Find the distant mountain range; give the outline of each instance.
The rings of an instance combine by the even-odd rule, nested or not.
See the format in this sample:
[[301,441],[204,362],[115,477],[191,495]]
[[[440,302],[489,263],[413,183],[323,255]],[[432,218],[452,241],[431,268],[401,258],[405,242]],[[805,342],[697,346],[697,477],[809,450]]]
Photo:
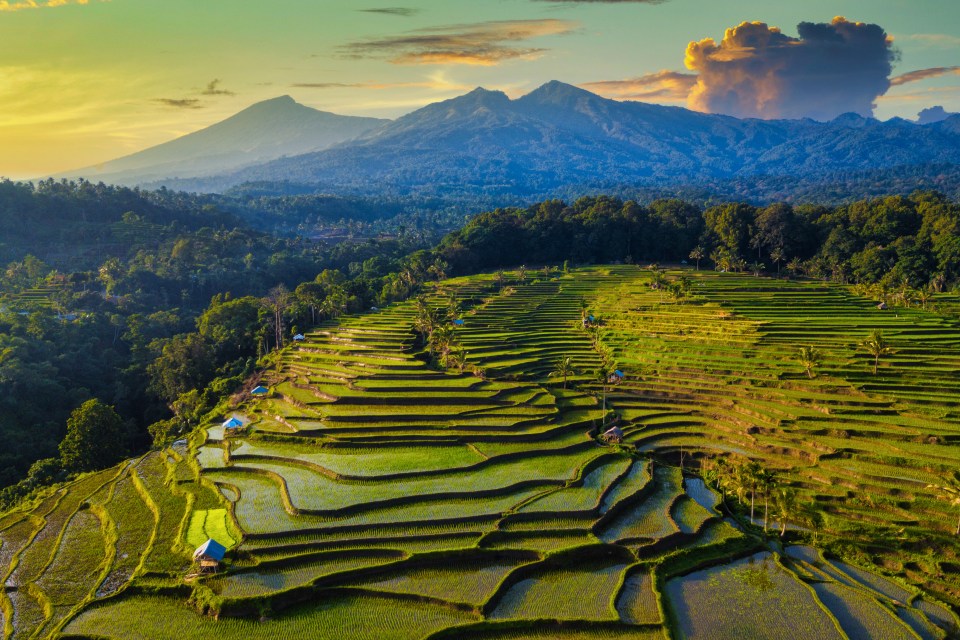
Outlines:
[[927,175],[917,167],[951,167],[960,163],[960,114],[924,126],[899,118],[883,122],[847,113],[832,121],[740,119],[651,104],[610,100],[555,80],[514,101],[501,92],[477,89],[465,95],[425,107],[392,121],[337,116],[309,109],[286,97],[260,103],[215,126],[102,166],[99,174],[76,172],[91,180],[106,179],[199,191],[222,191],[244,183],[295,183],[334,193],[369,195],[382,193],[432,195],[465,194],[543,196],[571,187],[594,190],[764,178],[814,178],[853,172],[885,175],[889,173]]
[[229,173],[251,165],[257,165],[284,157],[315,152],[356,137],[388,121],[379,119],[336,115],[301,105],[287,95],[255,104],[219,123],[160,145],[96,166],[66,173],[59,177],[83,177],[89,180],[128,185],[140,184],[165,180],[191,178]]

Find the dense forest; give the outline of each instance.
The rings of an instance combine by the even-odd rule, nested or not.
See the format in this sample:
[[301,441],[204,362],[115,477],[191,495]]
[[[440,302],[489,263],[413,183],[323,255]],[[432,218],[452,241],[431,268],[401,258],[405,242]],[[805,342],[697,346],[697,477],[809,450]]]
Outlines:
[[[0,402],[0,432],[9,444],[2,454],[3,503],[14,501],[37,484],[57,480],[77,468],[63,459],[68,420],[93,398],[115,409],[127,440],[112,449],[113,458],[180,436],[255,370],[260,359],[318,321],[411,297],[425,281],[478,271],[575,263],[688,263],[693,267],[821,279],[870,287],[869,294],[889,303],[909,304],[955,287],[960,279],[960,205],[933,191],[860,201],[840,206],[728,203],[705,207],[674,199],[641,204],[608,196],[584,197],[572,203],[551,199],[526,208],[500,209],[477,215],[427,250],[428,233],[327,243],[296,236],[278,237],[253,230],[238,216],[200,198],[167,191],[157,194],[88,184],[44,183],[36,187],[0,184],[0,222],[10,220],[2,248],[10,259],[4,274],[0,318],[0,378],[7,392]],[[310,199],[286,203],[301,215],[309,215]],[[57,246],[74,257],[50,252]]]

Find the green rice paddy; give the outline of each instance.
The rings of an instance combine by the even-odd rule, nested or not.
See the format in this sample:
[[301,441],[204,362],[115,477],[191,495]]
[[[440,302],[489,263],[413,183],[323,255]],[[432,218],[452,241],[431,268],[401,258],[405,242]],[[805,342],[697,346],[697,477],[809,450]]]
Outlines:
[[[446,305],[449,294],[460,298],[464,323],[453,330],[468,359],[463,371],[432,365],[415,331],[412,301],[323,324],[280,353],[260,380],[272,390],[268,397],[235,396],[186,442],[101,473],[85,475],[24,509],[0,518],[0,569],[7,587],[0,597],[4,637],[195,638],[433,638],[498,639],[705,638],[820,637],[944,638],[956,633],[960,560],[948,541],[958,513],[928,489],[958,464],[960,435],[960,321],[915,307],[883,311],[843,286],[687,270],[693,294],[680,304],[649,288],[650,272],[631,265],[581,269],[499,288],[491,275],[450,279],[427,292],[430,305]],[[834,547],[789,546],[733,520],[717,492],[694,474],[702,461],[718,456],[759,462],[797,492],[798,501],[825,514],[820,539]],[[230,549],[219,574],[197,576],[191,553],[209,537]],[[877,375],[857,345],[874,329],[882,329],[897,352],[882,360]],[[871,536],[888,541],[839,560],[837,541]],[[601,384],[592,373],[601,365],[601,350],[627,375],[619,384]],[[798,345],[813,345],[824,357],[812,378],[794,360]],[[608,445],[597,437],[616,414],[624,444]],[[937,539],[937,550],[910,555],[900,540]],[[228,433],[218,424],[235,413],[250,423],[242,434]],[[551,374],[557,359],[569,357],[576,371],[565,382]],[[582,329],[582,304],[599,319],[597,330]]]

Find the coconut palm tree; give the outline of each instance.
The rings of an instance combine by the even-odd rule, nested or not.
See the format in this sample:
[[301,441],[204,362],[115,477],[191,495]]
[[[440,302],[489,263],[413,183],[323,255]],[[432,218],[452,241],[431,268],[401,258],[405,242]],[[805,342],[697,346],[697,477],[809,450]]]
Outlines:
[[786,266],[787,271],[794,277],[800,274],[803,269],[803,262],[799,258],[795,257],[789,261]]
[[757,461],[749,461],[743,465],[742,475],[746,490],[750,492],[750,519],[753,523],[755,512],[755,498],[761,481],[761,477],[764,471],[763,467]]
[[765,264],[758,261],[749,265],[749,268],[755,277],[759,277],[760,273],[764,271],[766,268]]
[[[951,506],[960,507],[960,472],[954,471],[952,474],[946,477],[944,485],[927,485],[927,489],[931,489],[937,491],[937,498],[949,502]],[[960,536],[960,515],[958,515],[958,520],[955,535]]]
[[525,283],[527,276],[527,269],[525,265],[521,265],[518,270],[518,279],[520,283]]
[[451,353],[447,359],[448,365],[457,368],[459,373],[462,374],[467,363],[467,353],[462,348],[458,348]]
[[773,260],[777,268],[777,274],[779,278],[780,272],[780,263],[785,259],[785,255],[782,249],[778,247],[773,250],[770,255],[771,260]]
[[601,429],[605,420],[606,408],[605,398],[607,382],[613,367],[606,363],[604,363],[594,371],[594,378],[601,383],[602,391],[601,416]]
[[776,488],[773,493],[774,495],[774,507],[775,513],[780,523],[780,537],[785,536],[788,521],[795,519],[799,512],[799,504],[795,488],[785,486]]
[[572,364],[572,359],[568,356],[559,358],[555,363],[553,369],[548,376],[552,377],[561,377],[563,381],[563,389],[566,389],[567,385],[567,378],[577,373]]
[[862,342],[860,346],[870,354],[874,360],[873,375],[877,375],[879,363],[881,357],[894,354],[896,351],[892,349],[880,330],[874,330],[868,338]]
[[757,475],[756,480],[757,490],[763,495],[764,501],[764,533],[766,533],[768,528],[769,514],[769,500],[771,492],[776,486],[776,476],[773,472],[766,469],[761,469]]
[[696,270],[699,271],[699,262],[703,259],[705,255],[705,251],[702,246],[698,245],[689,253],[689,258],[695,261],[696,266]]
[[812,346],[801,346],[796,357],[797,361],[801,364],[810,379],[815,378],[815,369],[821,365],[822,361],[822,356],[821,352]]

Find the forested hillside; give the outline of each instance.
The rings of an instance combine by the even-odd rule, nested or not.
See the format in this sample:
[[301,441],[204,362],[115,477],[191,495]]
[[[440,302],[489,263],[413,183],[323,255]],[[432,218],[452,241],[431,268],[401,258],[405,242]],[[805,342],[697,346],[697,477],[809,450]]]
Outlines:
[[[933,192],[861,201],[838,207],[778,204],[761,207],[735,202],[706,208],[678,200],[657,200],[646,206],[605,196],[566,202],[550,200],[525,208],[496,210],[476,216],[430,250],[418,250],[422,235],[321,245],[302,238],[277,239],[238,225],[233,217],[173,192],[156,195],[83,184],[76,186],[49,183],[34,190],[8,185],[16,196],[3,211],[12,220],[17,209],[25,246],[49,247],[58,231],[98,212],[97,223],[81,222],[100,235],[71,245],[78,258],[51,264],[28,255],[8,263],[4,279],[0,378],[7,386],[3,427],[13,445],[5,451],[7,485],[17,482],[36,459],[55,457],[70,412],[92,396],[115,408],[126,422],[131,452],[176,436],[187,430],[254,369],[256,360],[322,320],[411,297],[428,281],[503,267],[598,263],[688,263],[693,267],[824,280],[856,285],[879,304],[936,305],[940,294],[954,288],[960,275],[960,206]],[[64,476],[57,464],[45,464],[23,485],[7,494],[11,501],[37,483]],[[221,223],[217,229],[201,225],[207,215]],[[65,215],[58,219],[54,202]]]

